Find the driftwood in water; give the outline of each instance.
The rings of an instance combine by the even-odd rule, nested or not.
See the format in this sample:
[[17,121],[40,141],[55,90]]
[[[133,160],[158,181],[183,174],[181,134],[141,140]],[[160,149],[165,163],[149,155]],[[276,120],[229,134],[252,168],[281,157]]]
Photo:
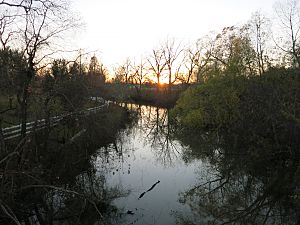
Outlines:
[[141,194],[138,199],[140,199],[148,192],[149,192],[154,189],[155,186],[159,183],[161,182],[159,180],[154,184],[146,191]]
[[148,192],[154,189],[155,186],[159,183],[160,183],[159,179],[156,183],[151,186],[152,187],[145,192]]
[[138,199],[142,198],[146,193],[147,192],[143,192],[139,197]]

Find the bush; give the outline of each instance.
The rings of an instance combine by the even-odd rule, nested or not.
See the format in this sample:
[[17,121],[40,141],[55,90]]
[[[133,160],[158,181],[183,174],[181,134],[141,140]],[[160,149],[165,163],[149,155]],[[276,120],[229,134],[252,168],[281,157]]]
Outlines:
[[250,78],[228,76],[215,78],[210,80],[206,83],[187,90],[178,101],[176,106],[172,111],[171,115],[182,127],[195,129],[196,128],[227,128],[231,127],[238,122],[247,122],[251,121],[250,124],[260,124],[269,122],[274,123],[292,120],[299,125],[300,103],[299,99],[300,81],[300,75],[299,70],[293,69],[272,69],[260,77],[248,77]]
[[236,78],[228,77],[224,77],[220,78],[215,78],[210,80],[206,83],[193,88],[188,89],[177,102],[176,107],[172,110],[171,114],[173,118],[175,117],[181,125],[195,129],[196,128],[221,127],[229,125],[236,121],[239,117],[238,107],[241,93],[245,87],[246,78],[240,77]]

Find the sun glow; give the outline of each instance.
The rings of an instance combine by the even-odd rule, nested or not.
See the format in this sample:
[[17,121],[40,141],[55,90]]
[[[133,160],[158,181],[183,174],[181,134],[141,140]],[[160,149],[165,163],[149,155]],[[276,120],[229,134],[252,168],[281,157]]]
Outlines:
[[[163,86],[169,83],[168,77],[161,77],[159,83],[159,85]],[[156,82],[158,81],[154,79],[153,82],[157,83]]]
[[[247,21],[253,12],[261,8],[265,10],[271,9],[275,0],[253,0],[249,1],[229,0],[224,1],[216,0],[204,1],[206,0],[155,0],[151,1],[143,0],[101,0],[97,1],[93,0],[76,0],[76,8],[81,14],[86,25],[85,31],[80,33],[82,35],[78,39],[78,45],[82,48],[90,50],[98,49],[101,53],[101,57],[104,64],[110,66],[120,62],[128,57],[137,58],[144,54],[148,54],[158,43],[168,37],[174,37],[187,42],[193,42],[210,31],[222,29],[225,26],[229,26],[235,24],[240,21]],[[168,26],[164,26],[165,22],[168,22]]]

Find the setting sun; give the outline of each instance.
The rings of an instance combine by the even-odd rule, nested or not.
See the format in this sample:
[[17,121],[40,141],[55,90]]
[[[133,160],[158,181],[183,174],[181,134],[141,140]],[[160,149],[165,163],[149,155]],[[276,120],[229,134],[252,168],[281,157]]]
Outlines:
[[300,0],[0,0],[0,224],[38,225],[43,224],[121,225],[134,224],[176,225],[245,224],[284,225],[300,224],[300,137]]

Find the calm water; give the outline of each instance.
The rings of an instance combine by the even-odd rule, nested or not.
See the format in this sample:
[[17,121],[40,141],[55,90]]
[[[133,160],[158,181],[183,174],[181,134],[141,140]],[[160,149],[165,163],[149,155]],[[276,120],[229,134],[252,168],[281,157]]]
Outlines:
[[[96,162],[100,170],[106,169],[107,175],[107,181],[110,186],[116,186],[122,190],[129,190],[129,195],[114,201],[115,205],[123,209],[125,213],[116,218],[115,224],[141,224],[145,225],[149,224],[175,224],[175,213],[180,212],[186,214],[190,213],[189,208],[179,203],[179,193],[185,191],[198,180],[196,173],[205,168],[201,161],[197,161],[185,163],[182,157],[185,149],[177,140],[172,139],[170,128],[168,125],[168,110],[147,106],[141,106],[131,105],[130,107],[139,113],[138,119],[134,125],[122,132],[118,138],[116,143],[107,149],[110,153],[103,157],[103,155],[99,155]],[[149,189],[159,181],[151,191],[147,192],[139,199],[140,195]],[[102,148],[100,152],[104,152]],[[116,150],[118,153],[116,157]]]
[[[129,194],[112,202],[122,211],[113,217],[113,224],[160,225],[180,224],[184,225],[199,224],[248,224],[285,225],[299,224],[300,218],[300,203],[299,185],[300,171],[299,157],[292,154],[285,154],[279,157],[273,154],[278,148],[278,144],[270,145],[266,138],[258,136],[252,132],[246,133],[242,130],[232,131],[192,133],[181,135],[174,131],[168,122],[169,110],[147,106],[125,105],[132,111],[137,112],[138,117],[132,126],[121,132],[115,143],[101,150],[95,162],[99,171],[106,174],[107,183],[109,187],[117,187]],[[293,148],[297,146],[284,141],[279,148],[283,149],[290,145]]]
[[[300,169],[299,140],[295,129],[275,133],[276,138],[281,134],[279,141],[275,142],[273,133],[267,135],[246,127],[241,124],[233,129],[212,131],[185,132],[168,123],[169,111],[156,107],[132,105],[123,105],[129,112],[117,106],[111,106],[105,111],[85,117],[71,118],[53,129],[50,133],[46,132],[30,136],[22,149],[25,154],[21,159],[16,155],[0,165],[0,209],[10,209],[0,211],[0,224],[16,224],[9,211],[14,213],[20,224],[39,225],[47,224],[60,225],[78,224],[83,225],[111,224],[116,225],[209,225],[213,224],[260,225],[300,225]],[[5,156],[7,152],[0,152]]]

